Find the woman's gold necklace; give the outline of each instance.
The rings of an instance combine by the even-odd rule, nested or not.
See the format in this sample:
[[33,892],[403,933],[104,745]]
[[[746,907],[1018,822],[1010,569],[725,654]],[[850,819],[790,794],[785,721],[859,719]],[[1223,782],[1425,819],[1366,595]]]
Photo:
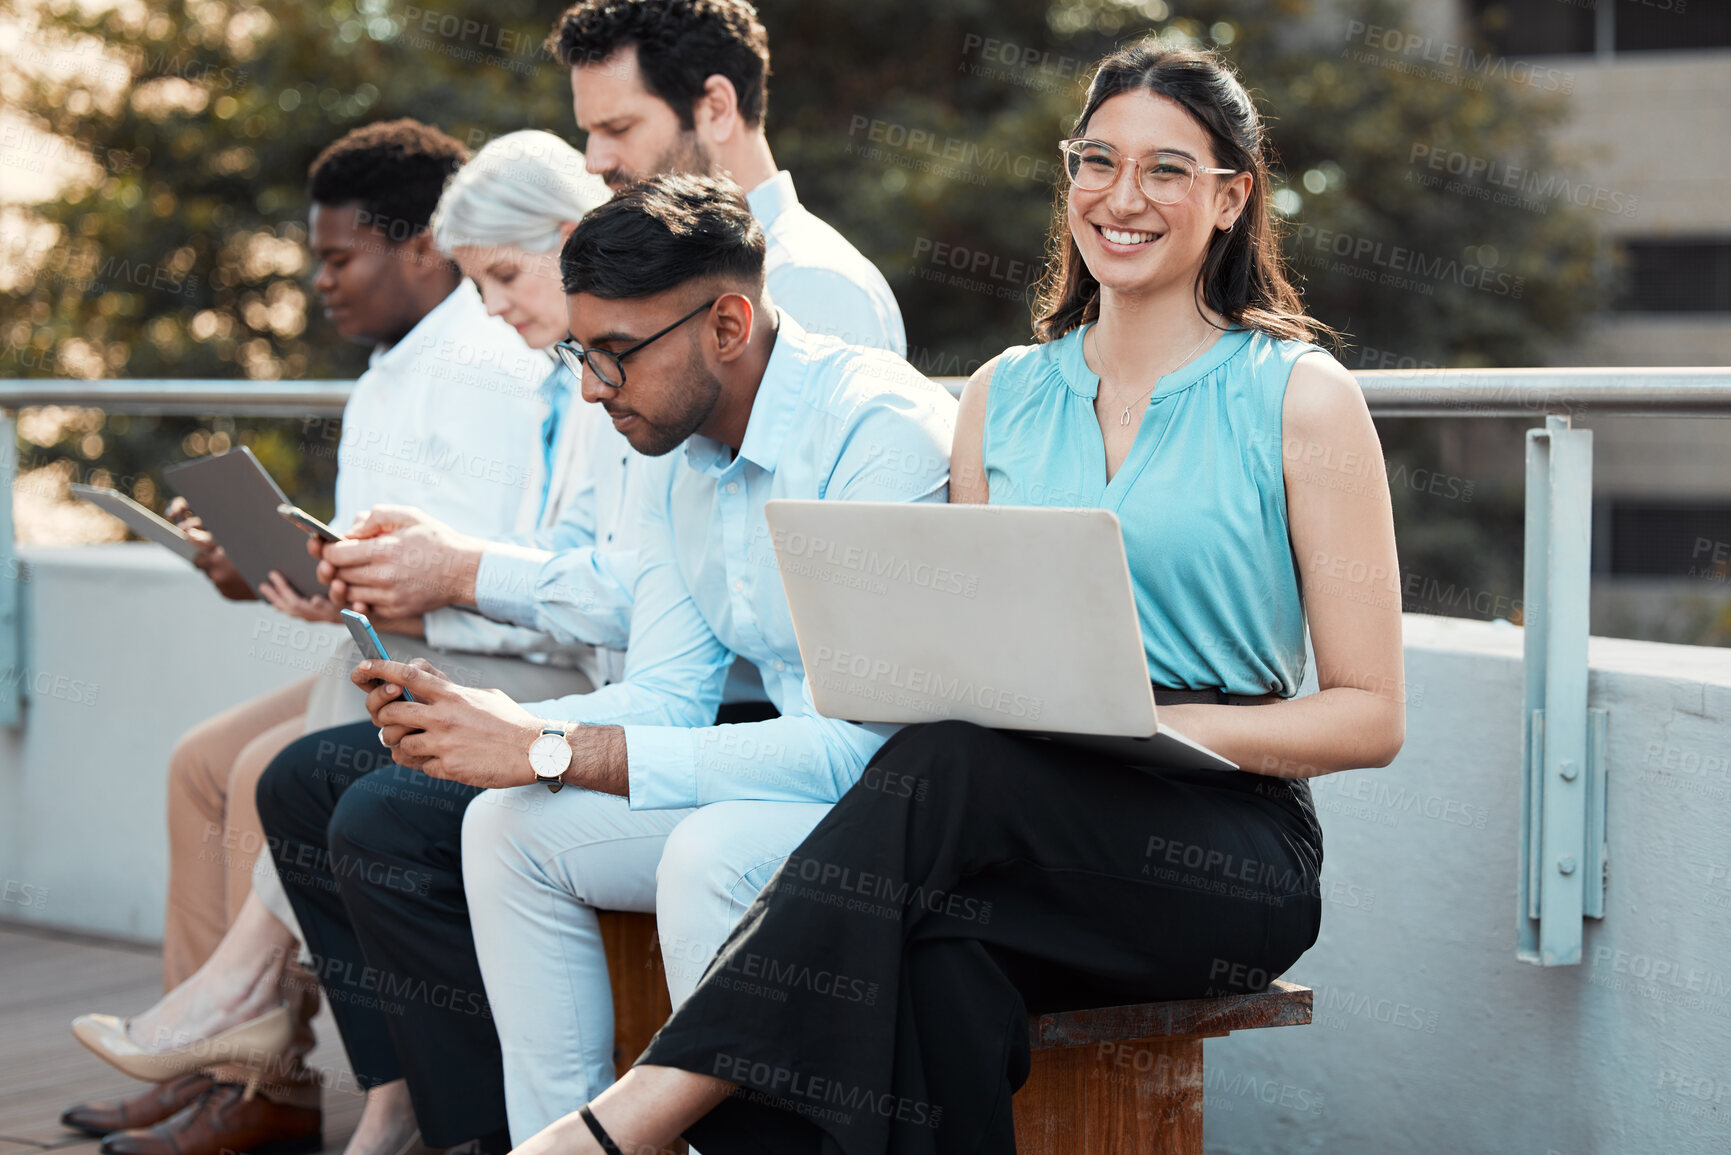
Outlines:
[[[1205,333],[1200,341],[1171,369],[1160,375],[1161,378],[1181,369],[1193,359],[1214,332],[1210,331]],[[1145,398],[1149,397],[1159,383],[1158,377],[1155,385],[1125,405],[1118,421],[1119,426],[1129,426],[1132,407]],[[1096,354],[1100,361],[1102,367],[1111,373],[1110,367],[1105,364],[1102,344],[1097,335],[1097,326],[1089,332],[1095,336]]]

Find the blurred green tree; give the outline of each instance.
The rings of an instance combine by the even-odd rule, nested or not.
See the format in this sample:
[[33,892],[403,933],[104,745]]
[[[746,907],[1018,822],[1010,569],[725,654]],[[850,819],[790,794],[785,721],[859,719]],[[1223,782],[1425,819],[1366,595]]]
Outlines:
[[[435,0],[437,7],[403,6],[381,0],[260,6],[213,0],[161,0],[96,9],[67,0],[25,5],[3,0],[0,17],[22,28],[31,51],[20,54],[6,80],[6,104],[48,137],[70,142],[88,171],[56,199],[30,208],[35,228],[11,228],[4,250],[21,280],[0,312],[0,375],[218,378],[353,377],[365,366],[366,349],[344,342],[318,318],[305,242],[305,173],[317,153],[346,130],[373,120],[415,115],[476,146],[491,135],[521,127],[571,128],[566,72],[541,47],[553,9],[521,0]],[[307,508],[328,513],[334,470],[331,455],[302,452],[300,427],[282,421],[165,419],[131,423],[124,437],[96,435],[73,421],[60,433],[38,421],[39,444],[26,441],[23,468],[68,459],[72,473],[144,482],[143,499],[161,504],[158,468],[190,455],[248,443]]]
[[[1218,48],[1236,63],[1270,119],[1287,247],[1313,313],[1351,336],[1350,367],[1537,364],[1605,299],[1596,217],[1556,191],[1582,179],[1550,143],[1567,109],[1568,75],[1494,58],[1479,41],[1450,46],[1396,0],[908,0],[760,0],[775,57],[768,116],[771,143],[812,209],[836,225],[885,271],[905,311],[913,362],[931,374],[963,374],[1000,349],[1029,339],[1028,309],[1052,205],[1057,141],[1071,127],[1091,63],[1119,42],[1149,34]],[[31,211],[44,228],[7,252],[30,269],[3,305],[1,374],[307,378],[354,375],[365,358],[314,319],[303,240],[305,168],[318,150],[349,127],[374,119],[413,114],[473,143],[524,126],[574,136],[565,72],[540,46],[561,5],[512,0],[434,0],[427,6],[363,0],[260,6],[215,0],[156,0],[95,11],[70,0],[0,5],[33,45],[4,92],[12,110],[91,157],[91,177]],[[1512,493],[1481,487],[1473,503],[1400,495],[1406,562],[1439,580],[1518,590],[1518,546],[1499,541]],[[210,445],[216,426],[162,420],[151,439],[92,438],[81,426],[38,450],[133,476]],[[241,421],[231,436],[272,446],[299,496],[328,487],[328,458],[296,453],[293,436]],[[1384,427],[1394,468],[1438,467],[1435,423]]]

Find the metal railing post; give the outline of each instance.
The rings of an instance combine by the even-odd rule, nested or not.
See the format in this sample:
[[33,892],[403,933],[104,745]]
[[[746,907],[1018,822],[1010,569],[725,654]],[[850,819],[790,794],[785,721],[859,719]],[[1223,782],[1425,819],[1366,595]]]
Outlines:
[[3,483],[4,500],[0,500],[0,607],[0,726],[16,726],[22,721],[22,703],[26,676],[19,586],[23,576],[14,538],[13,521],[13,502],[16,489],[18,460],[15,422],[10,414],[0,411],[0,479]]
[[1541,966],[1572,965],[1581,962],[1584,916],[1603,917],[1604,791],[1604,713],[1587,705],[1592,503],[1592,432],[1572,428],[1568,417],[1549,416],[1543,429],[1530,430],[1527,436],[1524,598],[1524,700],[1521,850],[1519,869],[1518,958]]

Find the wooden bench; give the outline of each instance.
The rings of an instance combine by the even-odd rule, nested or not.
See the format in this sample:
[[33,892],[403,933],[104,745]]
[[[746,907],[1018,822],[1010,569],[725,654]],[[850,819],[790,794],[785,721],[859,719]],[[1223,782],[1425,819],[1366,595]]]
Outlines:
[[[1268,991],[1256,994],[1097,1009],[1030,1017],[1033,1057],[1030,1078],[1013,1100],[1019,1155],[1202,1155],[1204,1079],[1203,1040],[1239,1030],[1310,1023],[1312,1012],[1312,990],[1278,980]],[[616,1069],[623,1075],[671,1012],[653,915],[603,911],[600,918],[614,996]]]
[[1201,1155],[1203,1150],[1204,1040],[1239,1030],[1310,1023],[1314,993],[1308,988],[1277,980],[1268,991],[1254,994],[1095,1009],[1031,1017],[1032,1066],[1029,1080],[1013,1101],[1019,1155]]

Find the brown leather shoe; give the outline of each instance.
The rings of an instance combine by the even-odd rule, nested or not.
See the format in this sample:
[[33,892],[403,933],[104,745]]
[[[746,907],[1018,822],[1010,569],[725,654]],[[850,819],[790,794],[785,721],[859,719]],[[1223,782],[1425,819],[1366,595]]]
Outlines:
[[176,1114],[152,1127],[108,1134],[101,1145],[102,1155],[241,1155],[307,1155],[322,1149],[322,1111],[318,1108],[284,1105],[257,1093],[246,1099],[244,1086],[236,1083],[217,1083]]
[[114,1101],[96,1101],[77,1104],[67,1109],[60,1118],[62,1125],[99,1137],[125,1129],[149,1127],[174,1115],[200,1094],[215,1085],[210,1076],[201,1072],[193,1072],[163,1083],[155,1084],[132,1098]]

